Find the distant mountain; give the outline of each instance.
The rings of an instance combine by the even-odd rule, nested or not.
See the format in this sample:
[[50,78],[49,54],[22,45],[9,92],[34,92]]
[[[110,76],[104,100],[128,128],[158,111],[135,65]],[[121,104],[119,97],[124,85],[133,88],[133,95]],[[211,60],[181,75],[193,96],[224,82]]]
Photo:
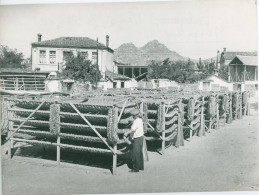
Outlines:
[[175,52],[170,50],[163,44],[156,40],[154,40],[149,42],[142,47],[138,48],[132,43],[126,43],[122,44],[119,48],[115,49],[114,54],[114,60],[120,63],[129,64],[136,66],[139,66],[148,65],[152,60],[157,61],[161,61],[166,59],[167,58],[171,58],[169,59],[173,61],[180,60],[187,60],[188,58],[182,56]]

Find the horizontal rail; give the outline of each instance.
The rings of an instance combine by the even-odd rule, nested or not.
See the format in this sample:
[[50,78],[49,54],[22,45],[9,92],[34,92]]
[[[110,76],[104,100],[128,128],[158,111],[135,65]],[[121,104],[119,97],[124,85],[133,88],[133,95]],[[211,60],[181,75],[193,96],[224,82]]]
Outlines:
[[[62,148],[68,148],[76,150],[85,151],[96,153],[103,153],[112,154],[112,152],[111,151],[106,149],[96,148],[82,146],[78,146],[66,144],[59,144],[51,142],[43,141],[33,140],[29,140],[17,138],[11,138],[11,140],[18,142],[23,142],[33,144],[47,145],[56,146],[60,146]],[[117,151],[117,154],[123,154],[119,151]]]

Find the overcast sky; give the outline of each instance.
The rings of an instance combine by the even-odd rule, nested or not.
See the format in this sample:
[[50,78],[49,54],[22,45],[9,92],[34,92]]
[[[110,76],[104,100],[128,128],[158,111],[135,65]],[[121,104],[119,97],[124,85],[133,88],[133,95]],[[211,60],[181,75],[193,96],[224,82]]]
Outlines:
[[15,48],[24,53],[26,57],[30,56],[31,43],[37,41],[37,33],[42,33],[42,40],[46,40],[64,36],[85,36],[95,39],[98,37],[100,42],[105,43],[105,36],[107,33],[110,37],[110,47],[115,49],[124,43],[132,42],[139,48],[148,42],[155,39],[164,44],[171,50],[175,51],[184,56],[198,59],[199,57],[208,58],[216,55],[217,50],[221,51],[225,47],[230,51],[253,51],[257,50],[256,6],[255,0],[194,0],[192,1],[154,2],[107,3],[62,4],[26,5],[4,5],[0,6],[0,44]]

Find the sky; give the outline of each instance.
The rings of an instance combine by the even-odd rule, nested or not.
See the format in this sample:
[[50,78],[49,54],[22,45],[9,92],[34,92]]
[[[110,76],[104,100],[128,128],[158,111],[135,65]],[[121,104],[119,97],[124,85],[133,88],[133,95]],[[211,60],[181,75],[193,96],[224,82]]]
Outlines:
[[113,50],[117,48],[122,44],[131,42],[138,47],[142,47],[148,42],[152,40],[157,40],[167,46],[170,50],[175,51],[183,56],[195,59],[201,58],[204,59],[216,56],[217,50],[222,51],[224,47],[229,51],[257,51],[257,42],[256,0],[188,0],[184,1],[148,2],[93,3],[56,4],[14,5],[0,5],[0,44],[5,45],[24,53],[25,57],[30,57],[31,43],[37,41],[37,33],[42,34],[42,41],[65,36],[73,36],[88,37],[94,39],[98,38],[100,42],[105,43],[105,36],[110,35],[110,46]]

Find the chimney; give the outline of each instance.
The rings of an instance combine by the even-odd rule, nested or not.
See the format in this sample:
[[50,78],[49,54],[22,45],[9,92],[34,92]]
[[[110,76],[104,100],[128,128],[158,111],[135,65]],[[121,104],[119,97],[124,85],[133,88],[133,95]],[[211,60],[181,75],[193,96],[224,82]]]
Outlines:
[[223,51],[226,52],[226,48],[223,48]]
[[109,37],[110,36],[106,35],[106,46],[108,49],[109,45]]
[[38,38],[38,42],[41,42],[41,37],[42,35],[41,34],[37,34]]

